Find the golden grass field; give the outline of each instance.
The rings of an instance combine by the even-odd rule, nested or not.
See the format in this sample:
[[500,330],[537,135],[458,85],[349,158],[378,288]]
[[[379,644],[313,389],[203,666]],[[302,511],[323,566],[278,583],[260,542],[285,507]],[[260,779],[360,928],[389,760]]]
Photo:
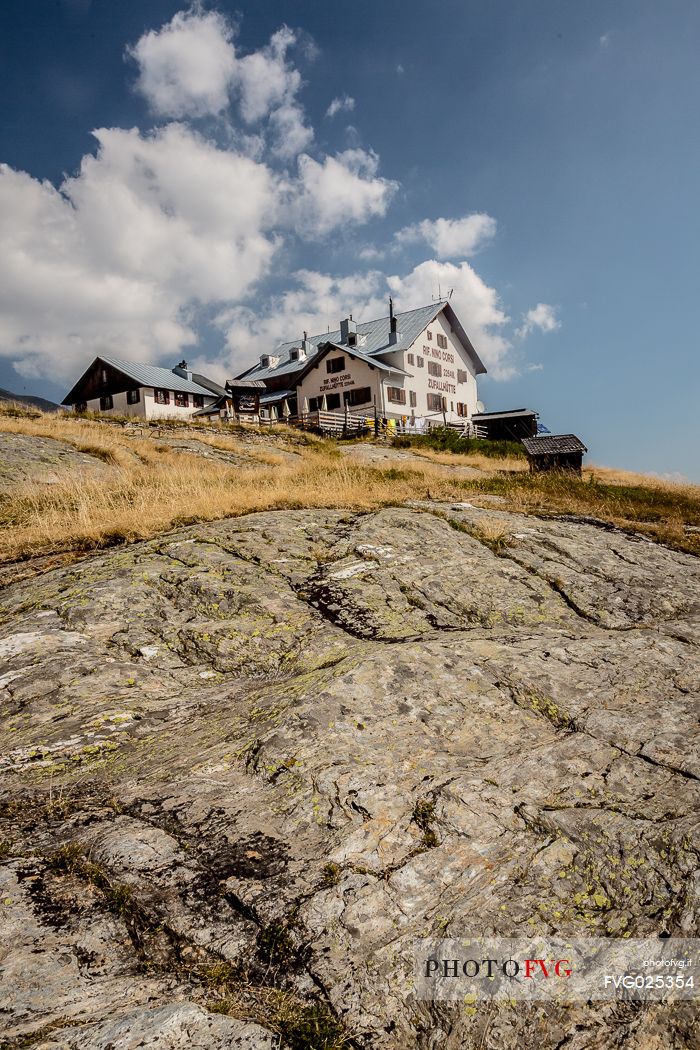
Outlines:
[[[198,427],[163,427],[160,441],[155,428],[128,429],[103,421],[0,409],[0,432],[55,439],[97,457],[110,466],[107,476],[96,477],[68,468],[52,485],[29,480],[0,495],[0,565],[41,555],[87,551],[157,535],[180,525],[270,509],[319,507],[366,510],[416,499],[479,501],[485,495],[499,495],[506,501],[499,508],[544,515],[571,514],[594,517],[700,555],[700,491],[700,486],[675,484],[651,477],[590,466],[581,479],[565,475],[530,475],[524,459],[497,459],[420,449],[393,462],[365,463],[343,455],[341,443],[322,440],[281,427],[263,433]],[[239,458],[236,463],[222,462],[166,446],[167,434],[201,443]],[[466,466],[475,469],[467,474],[449,468]]]

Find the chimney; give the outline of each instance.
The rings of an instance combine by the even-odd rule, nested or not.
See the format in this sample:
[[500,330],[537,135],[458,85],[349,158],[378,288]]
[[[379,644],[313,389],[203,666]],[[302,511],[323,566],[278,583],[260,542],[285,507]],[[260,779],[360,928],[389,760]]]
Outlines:
[[187,361],[183,359],[177,366],[171,369],[172,372],[192,382],[192,371],[188,367]]
[[304,331],[303,336],[303,340],[301,345],[301,349],[305,357],[309,357],[313,353],[314,349],[313,343],[308,339],[308,335],[306,331]]
[[389,344],[396,344],[398,340],[399,334],[397,330],[397,320],[394,314],[393,307],[393,300],[390,296],[389,301],[389,319],[390,323],[389,340]]
[[340,344],[355,345],[357,341],[357,326],[351,315],[346,319],[340,321]]

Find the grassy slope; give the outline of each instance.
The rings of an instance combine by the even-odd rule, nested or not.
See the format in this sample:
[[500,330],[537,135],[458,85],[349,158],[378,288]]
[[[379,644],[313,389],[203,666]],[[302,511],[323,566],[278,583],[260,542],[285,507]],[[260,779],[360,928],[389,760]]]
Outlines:
[[[418,446],[415,459],[384,467],[355,462],[341,455],[336,444],[280,428],[263,436],[262,445],[235,432],[214,431],[206,423],[195,431],[176,430],[220,450],[246,457],[246,465],[231,464],[156,445],[148,428],[134,433],[100,421],[54,415],[3,413],[0,408],[0,431],[55,438],[99,457],[113,467],[112,479],[98,480],[69,470],[55,485],[28,483],[0,497],[0,563],[63,551],[83,551],[156,535],[182,524],[269,509],[313,507],[369,509],[413,499],[469,500],[478,504],[480,495],[499,495],[506,500],[502,508],[541,514],[572,514],[595,517],[700,555],[700,534],[691,530],[700,525],[700,487],[674,484],[650,478],[589,468],[582,479],[558,475],[528,475],[525,460],[499,448],[500,459],[485,455],[482,448],[457,453]],[[472,476],[448,468],[466,465],[479,469]]]

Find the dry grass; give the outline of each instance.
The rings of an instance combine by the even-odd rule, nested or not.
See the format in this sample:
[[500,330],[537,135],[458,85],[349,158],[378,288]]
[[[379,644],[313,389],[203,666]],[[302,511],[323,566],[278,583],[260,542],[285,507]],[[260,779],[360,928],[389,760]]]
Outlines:
[[50,417],[20,420],[0,418],[0,430],[59,439],[113,464],[112,478],[98,478],[73,470],[53,486],[30,483],[17,487],[0,502],[0,562],[68,550],[88,550],[154,536],[179,525],[271,509],[316,507],[369,509],[414,498],[453,498],[461,494],[460,482],[431,467],[418,464],[403,470],[373,468],[347,461],[330,442],[317,441],[302,445],[296,458],[283,457],[267,450],[244,447],[234,436],[196,434],[196,440],[249,458],[254,469],[234,466],[178,450],[159,447],[149,438],[132,438],[124,432],[89,421]]
[[490,474],[499,471],[528,472],[529,468],[527,460],[513,457],[487,457],[480,453],[469,454],[442,452],[427,448],[416,448],[411,450],[414,455],[433,463],[450,466],[466,466],[478,469]]
[[[700,553],[700,534],[692,530],[700,525],[700,487],[598,468],[586,469],[583,479],[564,475],[529,475],[522,460],[503,460],[424,449],[399,466],[381,467],[350,460],[339,452],[338,444],[283,429],[258,435],[178,429],[175,434],[245,458],[241,466],[175,449],[154,440],[147,430],[133,432],[102,422],[52,415],[21,417],[0,413],[0,431],[53,438],[96,456],[110,467],[107,477],[67,469],[57,484],[27,483],[0,497],[0,564],[41,555],[97,549],[118,543],[148,538],[184,524],[266,510],[292,508],[328,508],[368,510],[413,499],[477,500],[480,494],[502,495],[504,508],[528,513],[591,516],[650,536],[684,550]],[[476,466],[481,474],[469,478],[449,466]]]

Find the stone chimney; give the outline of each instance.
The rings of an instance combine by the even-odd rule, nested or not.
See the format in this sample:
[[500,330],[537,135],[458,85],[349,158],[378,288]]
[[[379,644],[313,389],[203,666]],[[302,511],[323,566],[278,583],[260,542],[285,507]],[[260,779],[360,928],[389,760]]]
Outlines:
[[357,345],[357,326],[350,314],[349,317],[340,321],[340,343],[347,345]]
[[192,372],[189,368],[186,360],[183,359],[177,366],[171,369],[173,373],[182,377],[192,382]]
[[390,296],[389,301],[389,337],[388,341],[391,346],[397,343],[400,334],[397,330],[397,320],[394,314],[393,305],[393,300]]

